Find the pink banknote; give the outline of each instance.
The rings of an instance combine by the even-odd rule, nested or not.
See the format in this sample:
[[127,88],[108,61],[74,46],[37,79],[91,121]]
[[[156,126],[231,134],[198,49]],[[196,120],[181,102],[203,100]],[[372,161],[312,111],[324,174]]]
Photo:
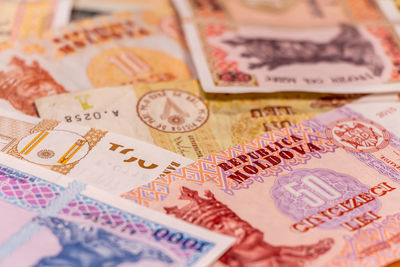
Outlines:
[[250,142],[229,148],[183,168],[163,178],[124,194],[125,197],[179,218],[214,231],[235,237],[237,242],[219,261],[231,266],[381,266],[397,259],[400,251],[400,214],[397,203],[400,199],[400,126],[397,122],[400,115],[400,103],[398,95],[383,95],[363,98],[356,102],[296,125],[266,134]]
[[377,21],[385,19],[386,16],[392,18],[399,13],[396,7],[396,0],[310,0],[231,0],[227,1],[221,0],[175,0],[173,1],[181,16],[185,19],[216,19],[231,20],[239,22],[261,24],[289,26],[316,26],[336,24],[342,22],[354,22]]
[[256,92],[291,91],[295,90],[306,91],[344,93],[357,93],[398,91],[400,79],[399,63],[400,59],[400,50],[397,31],[399,27],[381,23],[373,23],[361,26],[350,24],[343,24],[332,26],[308,28],[290,27],[285,28],[242,24],[234,24],[227,22],[212,22],[206,21],[198,22],[186,21],[184,27],[186,36],[202,86],[206,92],[229,93]]
[[202,87],[206,92],[225,93],[267,92],[282,91],[308,91],[328,93],[350,93],[391,92],[399,90],[400,74],[400,46],[398,34],[400,27],[396,23],[400,13],[393,1],[356,1],[352,0],[334,1],[268,1],[244,0],[222,1],[206,0],[202,1],[182,0],[174,0],[175,4],[182,18],[184,31]]

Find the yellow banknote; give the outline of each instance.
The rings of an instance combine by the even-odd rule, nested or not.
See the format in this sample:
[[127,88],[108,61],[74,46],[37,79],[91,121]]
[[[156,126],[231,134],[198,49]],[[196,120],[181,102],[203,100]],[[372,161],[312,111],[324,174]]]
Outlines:
[[45,31],[54,27],[62,26],[68,23],[72,4],[72,0],[47,0],[25,1],[20,1],[4,0],[0,2],[0,43],[1,43],[18,39],[24,39],[30,37],[34,37],[39,35]]
[[143,82],[154,82],[180,80],[191,78],[190,63],[188,52],[177,37],[179,34],[171,28],[165,29],[153,24],[148,12],[126,12],[84,20],[47,32],[39,39],[30,39],[29,42],[21,43],[3,51],[0,55],[0,99],[14,109],[29,115],[36,115],[33,103],[36,98],[56,94],[82,90],[95,87],[111,86]]
[[212,153],[233,145],[249,141],[266,132],[288,126],[349,102],[359,97],[359,95],[337,95],[302,93],[292,93],[231,95],[209,94],[204,94],[198,82],[194,80],[146,84],[138,84],[120,87],[107,87],[66,94],[55,95],[36,100],[36,106],[39,113],[42,118],[58,120],[69,123],[77,123],[110,130],[154,144],[192,159],[204,158]]

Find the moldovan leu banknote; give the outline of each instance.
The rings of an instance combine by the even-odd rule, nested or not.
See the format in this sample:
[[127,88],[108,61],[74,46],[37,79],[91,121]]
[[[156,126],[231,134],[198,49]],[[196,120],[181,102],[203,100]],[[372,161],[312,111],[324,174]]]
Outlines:
[[36,98],[56,94],[96,87],[144,82],[168,81],[191,78],[191,73],[186,62],[188,54],[181,44],[180,36],[174,27],[160,27],[154,24],[154,19],[149,12],[127,12],[85,20],[71,24],[67,27],[48,32],[43,38],[20,44],[3,51],[0,55],[0,98],[2,98],[2,106],[6,106],[30,115],[35,115],[33,103]]
[[396,260],[398,261],[395,261],[385,266],[386,267],[399,267],[400,265],[400,260]]
[[97,187],[118,196],[138,186],[163,176],[178,168],[193,162],[179,155],[142,141],[121,135],[80,125],[62,123],[52,120],[41,120],[36,118],[5,111],[2,111],[0,117],[0,148],[1,152],[32,163],[42,166],[59,173],[71,176],[80,181]]
[[397,23],[400,22],[400,1],[396,0],[381,0],[377,2],[382,11],[389,20]]
[[[230,266],[380,266],[398,259],[398,251],[400,247],[400,214],[397,204],[400,200],[400,123],[400,102],[397,94],[375,98],[366,98],[295,125],[265,134],[248,143],[233,146],[185,167],[163,178],[131,191],[126,197],[158,210],[214,231],[235,237],[237,242],[219,261]],[[163,192],[159,194],[158,188],[162,188]]]
[[302,93],[249,94],[239,95],[204,94],[196,80],[181,81],[147,84],[138,84],[120,87],[107,87],[45,97],[36,100],[35,104],[41,118],[58,120],[69,124],[76,123],[103,129],[133,137],[156,145],[195,160],[202,158],[233,145],[249,141],[269,131],[282,128],[310,118],[356,99],[361,95],[338,95]]
[[218,234],[137,205],[127,200],[112,196],[101,190],[26,162],[22,162],[4,154],[0,154],[0,178],[1,184],[0,209],[3,215],[0,225],[7,230],[0,233],[0,265],[5,266],[145,266],[206,266],[216,260],[233,242],[232,238]]
[[[183,26],[201,84],[206,92],[227,93],[288,91],[307,91],[341,93],[358,93],[398,91],[400,79],[399,57],[400,53],[398,33],[400,26],[390,23],[388,19],[359,24],[352,22],[317,27],[296,25],[288,26],[282,26],[251,24],[226,20],[188,19],[183,21]],[[190,12],[182,8],[178,8],[185,10],[179,13]],[[177,1],[182,2],[188,5],[187,1]]]
[[95,16],[103,14],[110,14],[114,12],[129,11],[142,11],[151,10],[161,14],[169,15],[174,14],[174,10],[171,4],[168,0],[78,0],[73,2],[73,7],[71,17],[72,21]]
[[72,0],[45,0],[23,1],[2,0],[0,3],[0,44],[7,41],[12,41],[18,39],[25,39],[29,37],[35,37],[52,28],[63,26],[69,22],[70,13],[72,4]]
[[249,23],[286,26],[312,26],[333,25],[341,23],[377,21],[381,21],[393,16],[388,16],[396,13],[394,6],[395,1],[389,0],[378,1],[336,0],[329,1],[323,0],[280,0],[276,1],[242,0],[232,0],[228,1],[218,0],[195,1],[191,0],[177,0],[173,1],[183,19],[190,19],[194,20],[209,19],[230,20],[243,23]]

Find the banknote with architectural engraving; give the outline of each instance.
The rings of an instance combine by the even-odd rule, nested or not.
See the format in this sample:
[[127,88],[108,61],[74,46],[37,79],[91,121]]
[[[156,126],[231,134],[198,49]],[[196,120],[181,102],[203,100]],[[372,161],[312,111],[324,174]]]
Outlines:
[[[360,14],[365,14],[365,18],[359,18],[350,12],[351,8],[340,8],[346,14],[351,17],[345,19],[335,13],[334,9],[327,8],[332,14],[333,21],[321,19],[320,23],[307,21],[308,15],[303,19],[303,13],[295,11],[302,6],[324,2],[327,6],[329,1],[295,1],[285,11],[296,12],[297,16],[291,16],[291,19],[275,19],[276,23],[271,23],[248,14],[256,13],[257,4],[282,1],[211,1],[202,2],[185,0],[176,0],[176,6],[183,19],[183,26],[199,78],[205,91],[219,93],[267,92],[284,91],[305,91],[339,93],[358,93],[399,91],[400,71],[399,63],[400,57],[399,26],[384,15],[378,5],[372,1],[357,1],[360,5],[354,4],[354,8],[361,8]],[[235,12],[226,6],[245,5],[255,3],[247,15],[239,7]],[[208,17],[209,9],[221,10],[220,13],[226,15]],[[237,18],[231,14],[242,15],[257,21],[250,21]],[[345,6],[355,1],[330,1]],[[257,8],[263,15],[267,9]],[[372,14],[369,10],[376,10],[376,16]],[[275,12],[279,17],[283,13]]]
[[[189,165],[169,175],[125,194],[126,198],[217,232],[236,237],[236,243],[219,261],[231,266],[381,266],[399,258],[400,241],[400,213],[396,204],[400,199],[399,187],[400,179],[400,127],[398,123],[392,123],[400,117],[400,100],[398,95],[383,95],[363,98],[350,104],[301,123],[265,134],[247,143],[234,146]],[[158,188],[163,188],[163,193],[159,192]]]
[[102,16],[73,23],[66,27],[57,29],[49,32],[40,39],[32,39],[28,42],[14,45],[0,54],[0,98],[3,99],[1,104],[30,115],[35,115],[33,103],[36,98],[61,93],[105,86],[129,84],[140,82],[155,82],[187,79],[191,77],[191,72],[188,65],[189,60],[187,51],[183,45],[178,26],[174,20],[163,21],[158,13],[149,11],[118,13],[108,16]]
[[14,41],[24,39],[31,37],[36,37],[40,35],[44,32],[52,28],[66,25],[69,21],[72,4],[72,0],[45,0],[23,1],[2,0],[0,12],[1,17],[0,24],[0,44],[7,41]]
[[194,160],[200,159],[233,145],[250,141],[260,135],[272,130],[279,129],[310,118],[356,99],[362,95],[339,95],[300,93],[253,94],[237,95],[205,94],[197,81],[193,80],[147,84],[138,84],[120,87],[108,87],[50,96],[38,99],[35,102],[40,118],[58,120],[68,124],[76,123],[102,129],[129,136],[151,143]]
[[137,205],[131,202],[108,194],[91,186],[26,162],[22,162],[5,154],[0,154],[0,208],[2,215],[1,225],[5,230],[0,235],[0,265],[5,266],[158,266],[207,266],[218,258],[233,242],[232,238],[218,234]]
[[342,24],[335,26],[312,28],[282,28],[247,25],[242,24],[238,25],[225,22],[203,22],[184,22],[184,28],[187,39],[202,86],[207,92],[226,93],[291,91],[307,91],[341,93],[358,93],[398,91],[400,78],[399,63],[400,47],[399,49],[398,26],[381,23],[358,26],[351,24]]
[[81,125],[63,123],[53,120],[41,120],[37,118],[18,114],[1,110],[0,119],[0,151],[16,158],[36,164],[62,174],[71,176],[80,181],[97,187],[118,196],[128,190],[149,182],[157,177],[161,177],[178,168],[193,162],[189,159],[161,148],[136,139]]

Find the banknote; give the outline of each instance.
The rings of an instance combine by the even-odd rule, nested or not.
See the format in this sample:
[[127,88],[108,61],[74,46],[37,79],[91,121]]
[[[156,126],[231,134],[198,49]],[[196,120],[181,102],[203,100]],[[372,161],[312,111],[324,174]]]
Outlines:
[[73,2],[73,10],[87,12],[92,12],[109,13],[125,11],[129,10],[133,11],[154,10],[158,12],[170,13],[174,13],[174,9],[171,4],[168,0],[113,0],[78,0]]
[[[363,98],[350,104],[289,127],[268,133],[242,145],[236,145],[184,167],[162,179],[158,179],[145,186],[139,187],[123,195],[127,198],[138,201],[150,207],[214,231],[235,237],[237,242],[219,261],[230,266],[381,266],[399,259],[400,213],[396,204],[400,199],[399,187],[400,177],[400,142],[399,131],[400,101],[398,95],[383,95]],[[163,188],[163,193],[158,193],[157,187]]]
[[29,37],[35,37],[52,28],[63,26],[68,23],[72,4],[72,0],[44,0],[24,1],[2,0],[0,3],[1,4],[0,15],[1,16],[0,23],[0,44],[7,41],[12,41],[18,39],[25,39]]
[[400,2],[397,0],[381,0],[376,2],[378,3],[378,4],[384,14],[389,20],[397,23],[400,22]]
[[33,103],[35,98],[44,96],[96,87],[144,82],[168,81],[186,79],[192,77],[188,65],[189,60],[187,50],[182,46],[180,36],[174,27],[167,23],[168,27],[160,27],[154,24],[154,19],[149,12],[132,12],[118,13],[108,16],[102,16],[70,24],[66,27],[57,29],[45,34],[43,38],[16,45],[3,51],[0,55],[0,96],[3,100],[3,104],[29,115],[35,115]]
[[371,23],[363,25],[343,24],[337,26],[292,28],[270,27],[209,21],[193,22],[186,21],[183,26],[201,84],[206,92],[227,93],[290,91],[306,91],[338,93],[362,93],[375,92],[379,93],[399,90],[399,83],[398,56],[400,52],[397,32],[400,26],[381,23]]
[[307,0],[281,0],[275,1],[253,0],[232,0],[228,1],[218,0],[204,0],[200,1],[192,0],[177,0],[173,1],[181,16],[185,19],[214,19],[231,20],[239,22],[262,24],[288,26],[310,26],[333,25],[340,23],[375,21],[381,21],[387,19],[386,12],[393,13],[393,5],[390,0],[377,1],[373,0],[315,0],[311,1]]
[[1,224],[5,230],[0,236],[0,265],[5,266],[200,266],[206,266],[214,261],[233,243],[233,239],[187,223],[108,194],[101,190],[26,162],[22,162],[5,154],[0,154],[1,195],[0,200],[0,208],[3,214]]
[[204,94],[198,82],[194,80],[146,84],[140,84],[118,87],[107,87],[45,97],[35,100],[36,108],[41,118],[57,120],[70,124],[77,123],[97,128],[105,129],[142,140],[164,148],[194,160],[200,159],[233,145],[250,141],[266,132],[284,127],[309,118],[342,105],[360,97],[360,95],[340,95],[296,93],[257,94],[235,95]]
[[166,29],[169,27],[176,33],[177,24],[178,24],[175,11],[171,3],[167,0],[78,0],[73,2],[73,7],[71,15],[71,21],[75,21],[100,15],[111,14],[115,12],[130,11],[139,11],[145,14],[147,21]]
[[37,118],[4,111],[2,111],[0,117],[0,151],[4,153],[46,168],[64,175],[69,175],[87,184],[93,185],[116,195],[120,195],[128,190],[153,180],[157,177],[161,177],[180,167],[193,162],[191,160],[174,153],[136,139],[85,126],[63,123],[53,120],[41,120]]
[[385,266],[386,267],[396,267],[400,266],[400,260],[396,260],[398,261],[395,261]]

